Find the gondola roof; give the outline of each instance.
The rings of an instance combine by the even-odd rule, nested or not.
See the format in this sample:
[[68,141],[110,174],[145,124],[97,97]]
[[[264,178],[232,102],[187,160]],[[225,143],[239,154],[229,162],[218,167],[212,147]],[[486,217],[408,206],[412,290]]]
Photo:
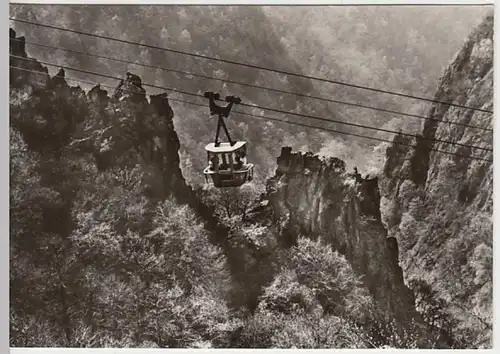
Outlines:
[[230,143],[225,142],[216,147],[214,143],[209,143],[211,144],[206,145],[205,150],[209,152],[216,153],[228,153],[233,152],[243,147],[246,143],[245,141],[237,141],[232,147]]

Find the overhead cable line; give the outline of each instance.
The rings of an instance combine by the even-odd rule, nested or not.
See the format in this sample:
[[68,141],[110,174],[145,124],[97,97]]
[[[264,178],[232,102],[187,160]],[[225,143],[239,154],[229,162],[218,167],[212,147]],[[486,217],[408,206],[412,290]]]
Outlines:
[[213,57],[205,55],[178,50],[174,49],[146,44],[92,33],[56,26],[25,20],[8,17],[12,21],[64,31],[117,42],[145,47],[147,48],[161,50],[178,54],[221,62],[266,71],[313,80],[335,84],[374,92],[387,94],[435,103],[447,105],[462,108],[475,110],[493,114],[493,111],[462,105],[412,95],[379,89],[328,79],[318,77],[295,73],[283,70],[275,69],[247,63]]
[[70,49],[38,43],[23,41],[14,38],[13,40],[36,46],[64,51],[66,52],[119,62],[129,64],[171,72],[188,76],[198,77],[206,79],[244,86],[280,93],[287,94],[339,104],[357,107],[377,111],[427,120],[453,125],[461,126],[476,129],[493,132],[493,129],[470,125],[458,122],[454,122],[446,120],[440,120],[435,118],[414,114],[407,113],[354,103],[331,99],[324,97],[308,95],[289,91],[281,90],[263,86],[239,82],[196,73],[151,65],[101,55],[88,53]]
[[[268,107],[240,103],[239,105],[256,109],[267,110],[284,114],[291,115],[333,123],[350,126],[382,132],[397,134],[417,138],[417,135],[408,133],[399,132],[387,129],[373,127],[355,123],[351,123],[339,121],[311,115],[285,111]],[[74,68],[57,64],[50,63],[20,56],[10,55],[12,57],[27,61],[37,62],[42,64],[88,74],[110,78],[116,80],[122,80],[121,78],[114,76],[81,69]],[[141,85],[174,92],[191,96],[204,98],[204,96],[199,94],[162,86],[143,83]],[[438,142],[455,145],[487,151],[493,151],[492,149],[488,148],[454,142],[436,138],[431,140]],[[221,98],[219,101],[223,101]]]
[[[397,142],[385,139],[341,131],[333,129],[309,125],[298,122],[289,121],[277,118],[265,116],[266,115],[257,115],[232,109],[232,112],[242,115],[265,120],[274,121],[296,125],[313,129],[336,133],[351,136],[393,144],[415,148],[418,146],[401,142]],[[426,150],[461,157],[469,159],[486,161],[489,162],[493,162],[492,160],[471,155],[464,155],[439,149],[426,147],[418,147]],[[96,86],[107,87],[113,89],[117,89],[114,86],[96,83],[79,79],[65,77],[64,80],[72,81]],[[207,108],[209,107],[209,105],[172,98],[168,97],[168,101],[172,101]],[[41,75],[47,75],[47,73],[27,69],[18,67],[11,66],[9,68]],[[121,89],[122,91],[137,95],[142,95],[146,96],[152,94],[136,92],[124,89]],[[433,141],[431,139],[427,139],[423,137],[416,137],[420,139]]]

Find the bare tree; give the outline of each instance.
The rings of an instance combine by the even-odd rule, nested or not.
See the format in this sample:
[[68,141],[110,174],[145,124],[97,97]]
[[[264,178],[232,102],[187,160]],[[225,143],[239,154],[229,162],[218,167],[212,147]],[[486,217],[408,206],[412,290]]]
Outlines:
[[257,186],[252,183],[248,183],[238,188],[211,188],[203,192],[202,197],[205,203],[212,207],[214,212],[220,219],[224,220],[231,219],[235,217],[239,217],[241,221],[245,221],[248,212],[255,202],[259,193]]

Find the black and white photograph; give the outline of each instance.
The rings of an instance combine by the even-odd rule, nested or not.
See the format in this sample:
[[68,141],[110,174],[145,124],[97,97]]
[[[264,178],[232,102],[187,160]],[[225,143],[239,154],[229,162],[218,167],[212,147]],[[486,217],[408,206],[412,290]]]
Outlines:
[[494,4],[306,4],[174,4],[108,3],[53,4],[10,2],[9,7],[9,347],[116,348],[448,349],[493,349],[493,198]]

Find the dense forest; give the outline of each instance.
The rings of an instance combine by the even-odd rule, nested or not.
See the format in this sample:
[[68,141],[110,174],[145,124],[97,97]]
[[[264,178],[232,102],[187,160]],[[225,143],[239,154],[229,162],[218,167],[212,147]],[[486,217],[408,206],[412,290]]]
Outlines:
[[[478,347],[479,330],[458,326],[444,299],[423,280],[405,284],[379,214],[363,207],[373,197],[378,211],[381,197],[369,187],[357,186],[349,172],[356,166],[361,172],[375,174],[383,169],[388,144],[234,114],[226,121],[233,135],[250,143],[249,157],[256,165],[256,180],[237,189],[217,189],[204,186],[201,172],[206,165],[205,145],[212,141],[216,122],[206,109],[169,100],[186,97],[146,86],[152,84],[201,94],[209,90],[240,97],[246,103],[372,126],[418,132],[422,121],[336,104],[331,104],[229,84],[40,47],[29,43],[39,43],[279,89],[424,115],[431,105],[358,90],[173,54],[11,21],[10,65],[37,73],[10,68],[10,346],[124,347],[357,348],[391,347],[404,348],[451,348]],[[403,91],[431,98],[438,88],[440,76],[486,13],[487,8],[364,7],[94,6],[10,5],[11,16],[152,45],[161,46],[310,75],[323,76],[389,90]],[[362,253],[351,242],[330,248],[329,236],[314,236],[313,227],[300,225],[298,214],[307,222],[309,203],[282,200],[294,194],[280,190],[285,147],[326,157],[320,162],[326,176],[336,176],[333,184],[298,179],[298,189],[308,193],[317,182],[335,205],[347,226],[331,231],[333,235],[366,235],[366,248],[390,247],[379,254]],[[313,123],[317,126],[389,139],[393,137],[335,123]],[[117,80],[40,64],[37,60],[123,78],[124,90],[118,90]],[[381,291],[367,274],[393,284]],[[141,77],[139,86],[124,76],[129,71]],[[488,261],[482,254],[484,279],[488,280]],[[300,118],[270,113],[274,117],[300,122]],[[95,83],[74,82],[71,78]]]

